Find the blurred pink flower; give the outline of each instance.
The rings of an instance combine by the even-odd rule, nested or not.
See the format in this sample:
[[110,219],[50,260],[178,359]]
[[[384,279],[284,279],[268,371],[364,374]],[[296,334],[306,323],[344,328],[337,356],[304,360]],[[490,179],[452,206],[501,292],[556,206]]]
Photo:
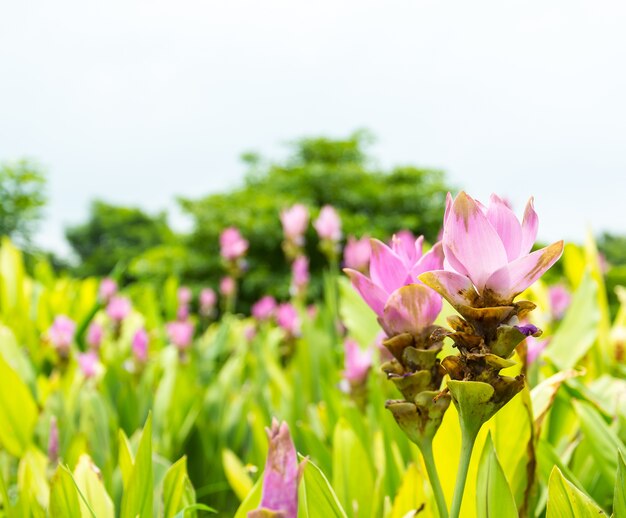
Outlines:
[[244,334],[246,341],[250,342],[256,337],[257,331],[256,326],[252,325],[247,325],[244,330]]
[[292,279],[293,287],[296,292],[300,291],[308,285],[310,279],[309,270],[309,261],[306,256],[300,255],[294,261],[292,265]]
[[263,297],[252,306],[251,311],[253,317],[260,321],[268,320],[268,319],[272,318],[276,310],[277,306],[276,300],[271,296],[267,295]]
[[290,240],[299,245],[303,244],[303,237],[307,229],[309,218],[309,211],[307,207],[302,204],[296,204],[291,207],[282,211],[280,214],[280,218],[286,239]]
[[356,341],[351,339],[344,340],[344,370],[343,375],[345,379],[354,384],[360,384],[365,380],[372,365],[373,357],[373,353],[372,348],[362,349]]
[[50,426],[49,431],[48,446],[47,450],[49,459],[52,464],[56,464],[59,458],[60,442],[58,424],[56,416],[52,415],[50,419]]
[[444,270],[431,272],[420,276],[421,280],[435,289],[454,306],[475,306],[481,297],[480,305],[508,305],[519,294],[532,284],[560,258],[564,243],[560,241],[540,250],[530,253],[537,234],[538,218],[534,210],[532,197],[528,203],[521,223],[501,198],[494,194],[490,197],[490,205],[486,207],[462,191],[454,200],[448,193],[444,222],[443,244],[445,257]]
[[194,327],[192,323],[188,321],[176,321],[172,322],[169,322],[166,326],[167,333],[170,340],[179,350],[185,350],[191,345],[194,331]]
[[178,300],[179,305],[184,306],[188,305],[191,303],[193,296],[192,292],[190,288],[185,286],[181,286],[178,290],[177,294]]
[[344,266],[359,271],[365,271],[367,268],[370,260],[371,250],[370,239],[366,236],[358,240],[352,236],[350,236],[343,252]]
[[263,477],[262,498],[258,509],[248,513],[248,518],[262,518],[270,515],[283,518],[297,518],[298,512],[298,487],[304,468],[304,462],[298,465],[298,457],[286,422],[280,424],[274,418],[271,429],[266,429],[269,439],[269,448]]
[[132,352],[134,357],[137,362],[142,363],[146,362],[148,357],[148,349],[149,339],[148,334],[144,328],[140,328],[134,333],[132,341]]
[[106,308],[106,312],[109,317],[113,321],[118,323],[122,321],[130,314],[132,307],[130,300],[126,297],[118,296],[114,296],[110,301]]
[[276,310],[276,320],[278,325],[290,335],[297,336],[300,331],[300,322],[297,311],[293,305],[289,303],[281,303]]
[[205,316],[210,315],[213,311],[214,308],[217,301],[217,297],[215,291],[210,288],[205,288],[201,290],[199,297],[200,309],[200,313]]
[[60,315],[56,317],[48,331],[48,337],[55,348],[60,352],[64,353],[68,351],[73,341],[76,328],[75,322],[65,315]]
[[100,347],[103,337],[104,333],[104,329],[99,323],[94,321],[90,325],[88,329],[87,334],[86,340],[89,347],[96,350]]
[[78,355],[78,363],[81,371],[84,377],[88,379],[93,377],[97,374],[98,362],[99,364],[98,354],[94,351],[90,351]]
[[248,241],[243,237],[238,229],[234,227],[228,227],[222,231],[220,238],[221,256],[225,259],[229,261],[237,260],[245,254],[249,245]]
[[571,295],[568,289],[563,284],[558,284],[550,287],[549,290],[549,295],[552,317],[556,320],[560,320],[564,315],[571,302]]
[[527,352],[526,356],[527,364],[531,364],[535,362],[543,351],[548,345],[551,339],[538,339],[532,336],[528,336],[525,340],[527,348]]
[[342,236],[341,225],[341,221],[339,215],[333,207],[329,205],[325,205],[321,210],[318,217],[313,224],[317,232],[320,239],[335,242],[340,241]]
[[106,278],[102,279],[99,289],[99,296],[102,301],[106,303],[116,294],[118,289],[116,281],[111,278]]
[[220,292],[223,296],[228,297],[234,294],[235,288],[236,286],[234,278],[230,277],[231,276],[226,276],[221,279],[220,284]]

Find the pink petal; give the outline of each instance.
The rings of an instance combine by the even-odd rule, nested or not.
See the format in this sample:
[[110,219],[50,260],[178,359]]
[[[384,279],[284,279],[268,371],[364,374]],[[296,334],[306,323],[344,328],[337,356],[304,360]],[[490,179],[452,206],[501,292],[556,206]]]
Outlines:
[[372,281],[383,288],[389,293],[402,286],[406,283],[407,277],[409,272],[408,269],[398,255],[393,252],[387,245],[376,239],[370,240],[371,246],[370,275]]
[[536,239],[538,228],[538,217],[534,209],[534,200],[532,196],[527,203],[525,210],[521,228],[522,232],[521,248],[520,253],[522,255],[529,253]]
[[534,252],[528,255],[523,256],[494,272],[487,281],[485,288],[491,290],[505,301],[509,301],[531,285],[545,273],[560,257],[563,251],[563,241],[559,241],[549,246]]
[[423,285],[411,284],[400,288],[392,293],[384,309],[384,314],[381,320],[385,331],[391,336],[403,333],[419,334],[424,329],[433,323],[441,310],[442,305],[441,298],[431,290]]
[[453,257],[462,265],[477,288],[481,290],[491,274],[507,263],[506,251],[498,234],[486,217],[477,203],[463,191],[455,199],[447,221],[445,225],[443,241],[447,257],[450,250],[451,256],[447,258],[456,270],[457,266],[453,261]]
[[492,193],[487,211],[487,218],[498,234],[506,250],[508,260],[513,261],[519,257],[522,238],[522,231],[521,226],[516,216],[503,200],[496,195]]
[[438,242],[425,254],[421,258],[411,270],[411,276],[413,280],[420,274],[427,271],[435,270],[439,270],[443,268],[444,255],[442,243]]
[[472,306],[478,296],[478,294],[469,278],[451,271],[439,270],[424,273],[419,276],[419,280],[440,294],[449,302],[454,306],[464,305],[465,306]]
[[376,285],[373,281],[361,273],[357,271],[349,269],[343,269],[350,279],[353,286],[359,293],[363,299],[374,312],[380,317],[382,317],[385,304],[388,298],[388,293],[380,287]]

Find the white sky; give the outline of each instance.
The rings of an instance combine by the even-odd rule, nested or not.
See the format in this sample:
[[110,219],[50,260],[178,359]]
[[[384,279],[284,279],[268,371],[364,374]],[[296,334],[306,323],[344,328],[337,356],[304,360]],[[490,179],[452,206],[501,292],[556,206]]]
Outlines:
[[197,196],[236,185],[243,173],[238,154],[250,149],[275,157],[284,155],[283,143],[300,136],[323,134],[343,136],[360,127],[369,127],[379,138],[372,151],[384,166],[409,163],[446,169],[450,180],[480,198],[495,190],[511,199],[519,209],[530,194],[535,194],[542,239],[581,238],[587,226],[626,233],[626,5],[620,1],[490,1],[326,0],[116,1],[8,1],[0,3],[0,161],[26,156],[39,160],[48,170],[50,205],[38,240],[41,245],[64,251],[63,226],[86,220],[89,201],[95,197],[154,210],[174,207],[174,195]]

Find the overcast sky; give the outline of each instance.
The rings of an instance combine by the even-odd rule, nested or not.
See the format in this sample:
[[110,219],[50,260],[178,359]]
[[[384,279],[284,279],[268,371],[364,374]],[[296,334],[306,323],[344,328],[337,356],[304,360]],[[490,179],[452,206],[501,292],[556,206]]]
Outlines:
[[384,167],[407,163],[445,169],[451,182],[482,198],[495,191],[509,197],[520,211],[528,195],[535,194],[542,239],[581,239],[587,227],[626,233],[626,3],[619,1],[495,1],[321,0],[85,1],[4,1],[0,5],[0,161],[27,156],[38,160],[48,170],[50,203],[38,243],[64,252],[63,226],[85,220],[90,200],[96,197],[122,204],[137,204],[149,210],[172,209],[175,195],[196,196],[238,185],[244,170],[237,158],[243,150],[255,150],[275,158],[285,155],[284,143],[304,135],[344,136],[357,128],[367,127],[379,137],[372,151]]

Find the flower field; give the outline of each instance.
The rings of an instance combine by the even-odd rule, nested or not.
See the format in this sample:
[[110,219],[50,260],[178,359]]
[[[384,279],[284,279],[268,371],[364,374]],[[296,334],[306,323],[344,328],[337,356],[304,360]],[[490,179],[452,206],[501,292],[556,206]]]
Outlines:
[[[339,215],[332,206],[314,207],[296,204],[275,215],[282,225],[284,258],[291,272],[288,300],[264,295],[246,312],[237,311],[237,298],[248,277],[246,228],[225,227],[219,241],[224,276],[186,287],[173,273],[161,283],[121,282],[123,272],[115,269],[107,278],[58,276],[44,259],[27,268],[22,252],[6,238],[0,244],[0,516],[162,517],[209,516],[309,518],[498,517],[626,517],[626,291],[616,315],[610,313],[602,259],[591,236],[583,245],[558,242],[543,247],[535,243],[540,220],[530,200],[519,218],[499,196],[479,201],[463,192],[447,199],[438,242],[431,243],[400,228],[394,236],[344,237]],[[306,236],[313,228],[325,266],[320,297],[311,298]]]

